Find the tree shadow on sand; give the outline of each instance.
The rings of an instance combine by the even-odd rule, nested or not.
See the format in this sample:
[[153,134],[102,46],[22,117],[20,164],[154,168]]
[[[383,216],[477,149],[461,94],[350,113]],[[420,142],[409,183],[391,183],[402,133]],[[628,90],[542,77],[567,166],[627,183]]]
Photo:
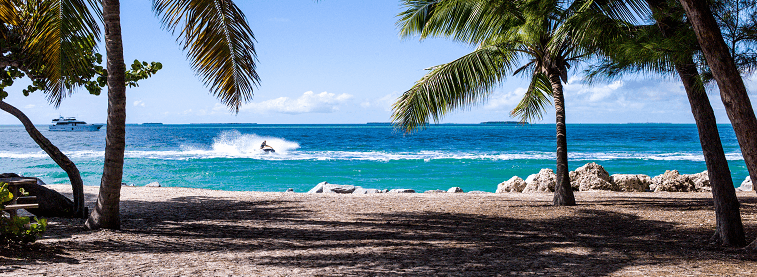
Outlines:
[[[583,207],[574,208],[571,216],[527,219],[514,217],[426,211],[414,212],[353,212],[350,218],[338,220],[308,209],[296,200],[239,201],[204,197],[179,197],[161,202],[123,201],[123,231],[99,231],[119,234],[119,240],[108,237],[80,241],[73,239],[45,246],[59,254],[40,256],[21,261],[5,259],[7,253],[0,254],[0,262],[6,265],[6,272],[12,272],[14,263],[25,264],[78,263],[75,259],[65,259],[65,252],[102,253],[154,253],[227,252],[236,253],[234,262],[264,266],[316,269],[330,268],[328,275],[464,275],[468,276],[525,275],[534,274],[556,276],[608,275],[627,267],[705,261],[757,260],[749,253],[718,247],[705,243],[714,231],[710,228],[683,228],[669,222],[642,219],[636,215]],[[678,199],[671,201],[632,199],[591,202],[602,205],[668,205],[671,210],[686,207],[701,209],[712,209],[711,203],[697,199]],[[53,234],[71,235],[78,230],[61,230]],[[541,209],[548,213],[554,208],[545,205]],[[265,255],[277,250],[277,255]]]

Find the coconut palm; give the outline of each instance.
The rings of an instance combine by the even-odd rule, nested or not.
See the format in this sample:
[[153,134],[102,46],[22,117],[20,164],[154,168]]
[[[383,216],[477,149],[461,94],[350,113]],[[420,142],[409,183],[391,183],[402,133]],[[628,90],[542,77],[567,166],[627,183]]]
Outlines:
[[[215,95],[224,103],[234,111],[238,111],[241,104],[252,99],[253,87],[257,85],[259,79],[255,69],[254,37],[241,10],[230,0],[153,0],[153,10],[161,19],[164,28],[173,33],[179,31],[179,42],[187,52],[193,68]],[[125,75],[120,73],[125,71],[120,19],[120,0],[102,0],[102,7],[104,22],[108,71],[119,74],[108,74],[108,110],[105,159],[99,194],[96,206],[85,224],[89,228],[94,229],[101,228],[120,229],[119,204],[125,146],[125,111],[126,107],[125,84]]]
[[603,28],[587,32],[605,43],[601,45],[601,55],[604,59],[589,75],[589,80],[601,75],[606,78],[616,78],[624,73],[653,72],[669,75],[677,74],[681,80],[687,93],[698,131],[707,168],[715,204],[717,227],[713,240],[724,245],[735,246],[743,246],[746,242],[737,199],[731,175],[721,142],[714,113],[708,98],[695,61],[695,53],[699,52],[694,33],[689,29],[681,8],[666,1],[656,0],[647,0],[653,21],[653,25],[635,25],[631,23],[604,18],[607,12],[586,10],[584,18],[591,20],[603,20]]
[[576,205],[569,178],[563,82],[567,82],[568,72],[571,66],[590,56],[592,49],[576,41],[572,32],[562,26],[583,2],[554,0],[548,1],[525,0],[521,1],[449,0],[407,1],[404,2],[408,9],[400,15],[401,36],[419,35],[423,39],[430,36],[443,36],[478,45],[474,51],[452,62],[433,67],[431,71],[401,96],[394,105],[392,118],[399,127],[409,132],[426,124],[430,117],[436,122],[449,111],[481,102],[510,74],[521,74],[530,78],[531,82],[523,98],[511,113],[525,121],[540,119],[553,98],[556,117],[557,161],[557,183],[553,200],[553,205]]

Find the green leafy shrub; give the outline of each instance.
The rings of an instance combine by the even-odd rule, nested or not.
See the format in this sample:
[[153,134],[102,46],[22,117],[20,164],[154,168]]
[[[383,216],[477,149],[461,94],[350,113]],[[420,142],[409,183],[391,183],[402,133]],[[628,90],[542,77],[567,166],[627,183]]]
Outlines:
[[[46,230],[47,222],[45,219],[37,219],[35,216],[33,221],[28,217],[11,216],[8,212],[3,210],[0,214],[0,243],[4,244],[17,243],[28,243],[33,242]],[[4,204],[12,200],[14,196],[8,188],[8,184],[4,183],[0,183],[0,208],[2,209],[6,208]],[[22,195],[27,195],[22,189],[18,192]]]

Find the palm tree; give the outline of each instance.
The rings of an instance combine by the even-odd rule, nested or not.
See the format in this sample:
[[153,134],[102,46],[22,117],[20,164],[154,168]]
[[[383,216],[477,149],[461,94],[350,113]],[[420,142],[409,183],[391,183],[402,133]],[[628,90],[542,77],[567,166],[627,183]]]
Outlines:
[[439,0],[414,1],[406,0],[407,11],[400,14],[401,36],[419,34],[422,39],[431,36],[445,36],[469,43],[479,45],[475,51],[449,63],[433,67],[431,71],[401,96],[394,105],[392,118],[400,128],[410,132],[424,125],[430,117],[437,121],[448,112],[454,109],[473,105],[486,99],[493,89],[510,74],[522,74],[530,77],[531,82],[522,100],[511,113],[525,121],[540,119],[552,97],[556,113],[557,163],[557,183],[553,200],[553,205],[576,205],[569,178],[563,82],[567,82],[567,74],[572,65],[590,56],[591,50],[575,40],[574,34],[564,26],[575,8],[584,3],[557,0],[547,1],[527,0],[521,1]]
[[[206,85],[210,85],[211,91],[233,110],[238,112],[240,105],[252,98],[253,86],[257,85],[259,79],[255,69],[255,52],[253,43],[254,37],[247,23],[244,15],[231,0],[153,0],[153,9],[157,16],[161,17],[164,28],[172,32],[180,29],[179,42],[185,49],[194,69],[202,78]],[[125,113],[126,103],[124,75],[125,68],[121,32],[119,0],[102,0],[102,8],[104,21],[108,71],[116,74],[108,74],[108,112],[104,169],[96,206],[85,224],[90,229],[106,228],[113,229],[120,229],[119,204],[125,146]]]
[[[694,59],[698,47],[695,36],[684,20],[683,11],[680,7],[661,0],[646,0],[655,21],[654,25],[634,26],[630,23],[605,18],[602,27],[594,36],[609,43],[602,45],[602,55],[607,58],[588,76],[594,77],[602,73],[608,78],[614,78],[626,72],[650,71],[665,74],[678,74],[687,93],[698,130],[715,204],[717,228],[713,241],[730,246],[744,246],[746,242],[739,210],[739,205],[727,161],[722,147],[715,117]],[[604,16],[601,12],[584,11],[591,14],[585,17],[595,20]],[[610,28],[615,25],[619,28]]]

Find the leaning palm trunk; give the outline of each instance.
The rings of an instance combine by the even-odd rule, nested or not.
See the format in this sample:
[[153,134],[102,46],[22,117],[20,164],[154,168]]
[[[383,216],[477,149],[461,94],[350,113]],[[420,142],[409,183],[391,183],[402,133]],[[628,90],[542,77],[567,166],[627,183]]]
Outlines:
[[[728,162],[725,156],[717,127],[716,119],[705,89],[700,79],[698,70],[693,61],[693,53],[689,51],[679,56],[681,60],[674,61],[674,66],[685,88],[696,124],[712,190],[716,214],[716,231],[712,238],[713,242],[724,245],[740,247],[745,245],[746,241],[742,222],[739,210],[739,205],[729,167]],[[671,17],[670,12],[671,7],[665,0],[647,0],[660,32],[664,37],[669,38],[674,34],[687,28],[683,23]]]
[[693,63],[674,65],[684,85],[696,123],[712,190],[716,214],[716,232],[712,238],[713,242],[723,245],[741,247],[746,245],[746,241],[742,222],[739,211],[739,205],[727,160],[725,156],[717,127],[716,119],[703,85],[698,79],[698,70]]
[[568,164],[567,137],[565,118],[565,111],[563,89],[558,69],[552,72],[548,72],[548,76],[552,89],[556,114],[556,142],[557,146],[556,153],[556,177],[557,177],[553,201],[553,205],[558,206],[571,206],[576,205],[574,196],[570,182]]
[[107,68],[110,73],[107,80],[108,88],[108,110],[104,167],[97,203],[85,224],[90,229],[104,228],[109,229],[120,229],[119,205],[125,146],[125,112],[126,106],[125,83],[125,66],[123,54],[120,19],[120,5],[119,0],[103,0],[103,12],[105,28],[105,37],[107,57]]
[[[757,121],[743,81],[727,46],[724,41],[718,25],[706,1],[680,0],[688,18],[691,22],[698,41],[720,89],[721,98],[738,140],[752,182],[757,184]],[[753,250],[757,249],[757,240],[748,247]]]
[[83,184],[79,170],[73,162],[45,137],[40,133],[25,114],[13,106],[1,100],[0,101],[0,109],[11,114],[21,121],[29,135],[48,155],[52,159],[67,173],[72,186],[74,202],[74,210],[62,213],[69,217],[84,217],[85,211],[84,203]]

